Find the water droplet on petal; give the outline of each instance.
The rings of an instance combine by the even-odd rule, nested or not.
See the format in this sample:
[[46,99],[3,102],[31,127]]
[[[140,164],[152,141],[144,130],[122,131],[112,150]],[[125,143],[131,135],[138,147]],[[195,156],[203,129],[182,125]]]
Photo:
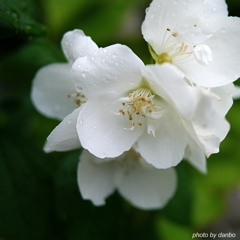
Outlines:
[[96,129],[97,127],[98,126],[94,125],[93,128]]
[[83,124],[83,120],[81,118],[79,123],[82,125]]
[[84,78],[86,77],[86,73],[84,72],[80,75]]
[[76,86],[76,90],[79,92],[80,92],[84,89],[80,86]]
[[114,59],[118,56],[115,54],[113,54],[112,57]]

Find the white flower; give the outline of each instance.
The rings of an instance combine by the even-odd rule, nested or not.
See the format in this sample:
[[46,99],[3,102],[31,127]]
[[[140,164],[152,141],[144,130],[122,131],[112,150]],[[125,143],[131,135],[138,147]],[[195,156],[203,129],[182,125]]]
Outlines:
[[188,132],[191,137],[188,138],[188,144],[185,153],[184,157],[199,170],[202,172],[206,172],[206,160],[204,155],[209,156],[213,153],[217,153],[219,150],[219,144],[225,137],[230,127],[228,123],[223,118],[231,107],[233,102],[232,97],[234,90],[233,84],[229,84],[222,87],[207,89],[201,88],[202,94],[201,94],[194,114],[191,121],[183,122]]
[[[127,47],[118,44],[106,48],[97,50],[84,57],[77,59],[73,65],[72,70],[76,87],[81,88],[88,100],[84,105],[78,117],[77,129],[82,146],[98,158],[115,158],[132,147],[134,143],[138,144],[140,154],[147,162],[158,168],[167,168],[177,165],[182,159],[184,154],[190,157],[191,153],[185,153],[186,145],[193,147],[192,141],[208,156],[212,153],[218,152],[220,143],[229,130],[229,125],[224,117],[230,105],[225,105],[225,100],[218,104],[222,98],[231,99],[231,95],[226,95],[224,90],[219,96],[210,90],[192,86],[185,81],[183,74],[172,65],[167,63],[160,65],[153,65],[145,66],[139,58]],[[197,161],[205,163],[201,155]],[[203,171],[205,167],[199,166]]]
[[80,158],[81,160],[78,166],[78,183],[81,194],[84,199],[88,199],[92,201],[95,206],[105,205],[105,199],[116,190],[125,198],[135,206],[142,209],[154,209],[163,207],[173,195],[176,189],[177,181],[177,177],[174,169],[157,169],[148,164],[133,150],[128,151],[119,157],[114,159],[100,159],[92,155],[88,151],[84,150]]
[[61,42],[61,43],[64,54],[68,61],[67,63],[55,63],[42,67],[37,73],[34,79],[31,94],[32,102],[39,111],[46,116],[63,120],[52,132],[49,136],[44,149],[46,152],[55,151],[64,151],[80,147],[79,139],[76,130],[77,117],[80,110],[80,105],[86,101],[85,97],[79,90],[75,88],[70,70],[73,63],[77,58],[85,56],[91,51],[93,51],[98,48],[96,44],[80,30],[76,30],[65,33]]
[[228,17],[227,6],[224,0],[153,0],[146,12],[146,17],[142,25],[142,32],[145,39],[150,45],[150,51],[156,63],[160,64],[167,62],[171,63],[178,67],[185,75],[190,82],[201,86],[210,87],[216,87],[225,85],[237,79],[240,75],[240,19],[236,17]]

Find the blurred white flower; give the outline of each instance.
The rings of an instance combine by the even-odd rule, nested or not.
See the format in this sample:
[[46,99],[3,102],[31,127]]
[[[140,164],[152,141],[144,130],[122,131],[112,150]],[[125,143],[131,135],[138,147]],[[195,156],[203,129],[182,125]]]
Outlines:
[[[142,62],[130,49],[125,46],[117,44],[106,48],[97,50],[84,57],[77,59],[73,65],[72,70],[76,87],[80,88],[88,100],[84,105],[78,117],[77,128],[80,140],[83,147],[99,158],[114,158],[129,150],[134,144],[138,144],[140,155],[149,163],[158,168],[167,168],[177,165],[185,155],[197,162],[196,166],[205,172],[205,159],[202,154],[208,156],[219,151],[219,145],[229,130],[229,125],[224,117],[232,102],[230,93],[222,89],[215,93],[211,90],[189,85],[184,76],[176,67],[168,63],[160,65],[151,65],[145,66]],[[192,152],[201,151],[203,153],[192,157]],[[190,150],[185,152],[187,145]]]
[[78,167],[78,173],[77,175],[79,188],[83,199],[88,199],[92,201],[95,206],[100,206],[105,204],[105,199],[116,190],[126,199],[135,206],[141,209],[154,209],[163,207],[173,195],[176,189],[177,181],[176,171],[172,168],[168,169],[157,169],[149,164],[147,164],[141,156],[133,150],[128,151],[119,157],[114,159],[100,159],[91,154],[85,149],[80,157],[80,160]]
[[76,130],[77,117],[80,110],[80,106],[87,100],[80,90],[75,88],[70,70],[73,63],[77,58],[85,56],[91,51],[98,49],[96,44],[80,30],[75,30],[65,33],[61,42],[63,52],[68,62],[66,63],[55,63],[42,67],[37,73],[33,81],[31,96],[32,102],[39,111],[46,116],[58,119],[63,120],[52,132],[47,139],[44,149],[46,152],[55,151],[65,151],[80,147],[79,139]]
[[240,77],[240,19],[236,17],[228,17],[227,5],[224,0],[178,0],[153,0],[146,12],[146,17],[142,25],[142,32],[145,39],[149,44],[149,48],[153,58],[158,65],[167,62],[175,65],[184,73],[186,78],[193,84],[206,87],[217,87],[225,85],[232,82]]

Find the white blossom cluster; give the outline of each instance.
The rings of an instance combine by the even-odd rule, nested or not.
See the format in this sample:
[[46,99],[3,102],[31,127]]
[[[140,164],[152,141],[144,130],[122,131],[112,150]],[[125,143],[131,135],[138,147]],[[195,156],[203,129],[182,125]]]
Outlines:
[[51,64],[40,69],[34,78],[31,97],[36,108],[46,116],[60,119],[61,123],[50,134],[44,147],[45,152],[58,151],[65,151],[82,147],[83,149],[78,167],[78,183],[82,198],[91,200],[95,205],[104,205],[106,198],[116,190],[134,205],[142,209],[153,209],[163,207],[173,195],[176,189],[177,179],[174,167],[185,159],[202,172],[206,172],[206,157],[218,152],[220,143],[226,136],[230,127],[225,117],[232,104],[235,89],[233,83],[240,75],[240,20],[236,17],[229,17],[225,0],[153,0],[146,12],[146,16],[142,26],[142,34],[148,45],[154,64],[147,65],[126,46],[119,44],[101,48],[80,30],[69,31],[62,38],[62,49],[68,62]]

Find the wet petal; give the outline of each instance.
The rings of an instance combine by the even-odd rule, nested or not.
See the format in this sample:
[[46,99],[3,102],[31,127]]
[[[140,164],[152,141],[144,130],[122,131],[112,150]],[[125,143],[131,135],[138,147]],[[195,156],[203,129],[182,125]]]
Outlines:
[[88,100],[79,115],[77,126],[79,136],[82,146],[96,156],[100,158],[112,157],[116,157],[120,155],[125,151],[129,150],[143,132],[143,127],[137,126],[132,130],[125,130],[131,127],[131,121],[129,121],[127,116],[117,115],[116,113],[121,107],[120,103],[113,104],[113,103],[106,101],[92,100]]
[[115,96],[120,96],[128,90],[136,88],[140,84],[141,80],[141,70],[144,66],[143,62],[133,53],[131,49],[123,45],[117,44],[96,51],[83,58],[80,58],[76,60],[72,67],[72,73],[76,76],[75,81],[75,85],[77,89],[81,89],[88,99],[93,98],[103,97],[105,98]]
[[189,80],[201,86],[208,87],[217,87],[225,85],[232,82],[238,78],[239,78],[240,74],[239,62],[240,62],[240,19],[235,17],[215,17],[202,22],[202,27],[205,30],[203,31],[212,32],[213,36],[203,43],[211,49],[212,55],[212,61],[206,66],[200,64],[196,61],[192,61],[181,63],[180,62],[176,64],[179,69],[182,70]]
[[85,35],[83,31],[81,30],[74,30],[66,33],[65,33],[61,42],[62,48],[65,55],[69,62],[73,63],[77,58],[86,56],[88,54],[92,51],[99,49],[95,42],[93,42],[91,38]]

